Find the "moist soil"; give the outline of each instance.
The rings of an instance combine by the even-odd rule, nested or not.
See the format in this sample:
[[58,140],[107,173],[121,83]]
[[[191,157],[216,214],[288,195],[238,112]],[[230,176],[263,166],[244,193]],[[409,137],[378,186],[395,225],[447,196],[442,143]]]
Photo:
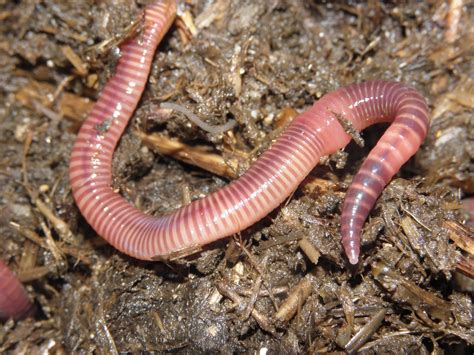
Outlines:
[[[344,194],[355,172],[386,126],[371,127],[362,134],[364,148],[352,143],[344,150],[324,160],[286,202],[263,220],[236,236],[215,243],[198,254],[167,262],[143,262],[124,255],[107,244],[86,224],[73,200],[68,179],[69,155],[79,126],[116,66],[122,40],[140,34],[145,0],[63,1],[56,0],[0,1],[0,256],[20,276],[37,308],[33,318],[0,324],[0,352],[38,353],[149,351],[187,353],[271,352],[276,353],[336,352],[389,353],[472,353],[474,340],[472,322],[473,258],[472,231],[466,228],[469,217],[459,201],[474,194],[474,95],[473,34],[474,7],[467,2],[454,9],[455,1],[360,2],[200,0],[180,1],[179,18],[159,47],[145,92],[114,156],[114,188],[140,209],[158,217],[222,187],[241,174],[267,148],[289,120],[326,93],[351,83],[374,79],[398,80],[413,86],[425,95],[430,107],[432,124],[424,145],[387,186],[364,226],[361,261],[355,268],[348,264],[340,246],[340,217]],[[182,114],[160,109],[160,102],[173,102],[188,108],[208,124],[217,125],[236,120],[233,130],[214,135],[197,127]],[[164,144],[180,144],[181,154],[163,148]],[[150,143],[150,137],[158,137],[158,143]],[[225,169],[216,169],[216,159]]]

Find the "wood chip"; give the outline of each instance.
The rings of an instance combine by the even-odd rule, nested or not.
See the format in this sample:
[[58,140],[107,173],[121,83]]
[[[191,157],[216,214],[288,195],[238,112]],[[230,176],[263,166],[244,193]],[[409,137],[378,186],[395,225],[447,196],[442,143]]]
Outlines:
[[64,55],[77,71],[80,76],[83,76],[87,75],[88,71],[86,66],[79,56],[78,56],[70,46],[63,46],[61,50]]

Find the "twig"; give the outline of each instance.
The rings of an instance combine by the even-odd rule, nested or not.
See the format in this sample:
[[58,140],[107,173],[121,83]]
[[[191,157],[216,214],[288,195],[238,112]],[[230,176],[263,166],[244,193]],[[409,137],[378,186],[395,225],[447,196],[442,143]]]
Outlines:
[[312,286],[310,280],[306,276],[294,287],[290,294],[282,304],[278,311],[275,315],[275,319],[284,322],[289,321],[300,309],[303,304],[310,295],[312,290]]
[[303,237],[298,243],[298,245],[303,251],[313,264],[317,265],[320,255],[321,257],[321,254],[308,239],[309,238]]
[[38,198],[33,201],[38,209],[47,220],[51,222],[54,228],[58,233],[61,238],[65,241],[72,244],[77,244],[72,232],[70,230],[68,224],[54,214],[52,210],[44,203]]
[[362,327],[346,345],[345,349],[348,353],[352,353],[357,351],[361,346],[365,344],[370,337],[377,331],[381,324],[384,318],[386,313],[386,309],[382,309],[377,312],[373,318]]
[[[253,308],[251,312],[252,317],[255,319],[262,329],[266,331],[275,336],[276,336],[276,332],[268,318],[257,310],[258,309]],[[230,299],[238,306],[242,305],[243,302],[241,297],[231,290],[225,283],[221,281],[222,282],[218,282],[216,286],[218,290],[222,295],[227,297]]]

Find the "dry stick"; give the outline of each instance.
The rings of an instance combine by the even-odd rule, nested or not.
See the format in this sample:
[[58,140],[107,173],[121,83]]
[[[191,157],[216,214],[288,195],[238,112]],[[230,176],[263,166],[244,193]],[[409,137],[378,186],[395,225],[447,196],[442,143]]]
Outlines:
[[198,31],[195,26],[193,18],[191,13],[187,10],[183,12],[178,6],[177,17],[175,24],[177,28],[180,38],[184,45],[190,42],[191,39],[197,35]]
[[354,318],[355,308],[353,299],[350,290],[347,286],[347,283],[348,282],[344,281],[339,289],[339,295],[338,297],[341,302],[342,307],[348,324],[351,329],[353,328],[354,324]]
[[312,289],[311,281],[306,276],[294,287],[290,294],[280,307],[278,311],[275,315],[275,319],[284,322],[288,321],[294,316],[311,293]]
[[40,221],[40,225],[46,238],[46,244],[48,245],[48,249],[52,254],[58,266],[60,265],[61,261],[65,261],[65,256],[58,246],[56,244],[52,236],[50,229],[49,229],[44,221]]
[[[26,238],[39,246],[44,249],[49,250],[49,246],[48,245],[44,238],[40,237],[37,233],[32,230],[12,221],[8,224],[19,233]],[[63,245],[61,247],[61,251],[68,255],[72,256],[78,260],[81,260],[84,264],[88,265],[92,265],[93,261],[89,258],[84,251],[72,246]]]
[[33,267],[26,270],[20,271],[18,274],[18,278],[19,278],[21,282],[26,283],[24,282],[29,282],[40,279],[49,274],[51,270],[48,266],[40,266],[38,267]]
[[142,29],[144,21],[143,11],[142,13],[132,20],[129,25],[120,32],[88,48],[86,52],[92,53],[92,55],[100,56],[105,54],[110,51],[112,48],[120,46],[120,44],[129,39],[135,37],[139,34]]
[[[270,333],[276,337],[276,332],[271,324],[271,323],[267,316],[264,315],[254,308],[253,308],[251,312],[252,317],[255,319],[262,329]],[[229,288],[225,283],[221,281],[216,284],[216,286],[219,292],[230,299],[238,306],[242,304],[243,302],[242,298]]]
[[[380,346],[382,344],[390,338],[402,337],[406,335],[414,334],[418,334],[418,333],[423,331],[427,331],[428,330],[421,327],[416,330],[405,330],[394,332],[388,334],[384,334],[382,338],[377,339],[366,344],[359,348],[360,352],[365,351],[370,349],[376,346]],[[430,352],[434,354],[438,352]]]
[[453,43],[457,39],[459,30],[459,24],[462,16],[463,8],[463,0],[449,0],[449,10],[447,16],[446,25],[445,38],[448,43]]
[[[286,293],[288,292],[288,287],[286,286],[279,286],[281,287],[276,287],[272,288],[271,293],[267,290],[260,290],[258,294],[258,296],[263,297],[272,295],[276,295]],[[237,285],[235,285],[233,289],[237,293],[242,296],[246,296],[247,297],[252,296],[254,290],[244,289]]]
[[79,75],[83,76],[87,75],[88,71],[86,64],[81,60],[80,56],[76,54],[72,48],[70,46],[66,45],[61,48],[62,53],[74,67]]
[[447,229],[449,237],[456,245],[458,247],[473,256],[474,256],[474,235],[473,231],[469,229],[469,227],[461,224],[455,221],[447,221],[447,220],[443,222],[443,227]]
[[8,224],[22,235],[31,241],[42,247],[42,248],[47,249],[48,247],[44,239],[40,237],[37,233],[32,230],[22,226],[16,222],[10,221]]
[[381,324],[384,318],[386,313],[386,309],[382,309],[377,312],[373,318],[357,332],[354,336],[346,345],[345,350],[350,353],[352,353],[356,351],[377,331]]
[[192,147],[181,142],[171,139],[160,134],[149,134],[139,131],[135,131],[135,133],[143,142],[146,145],[153,150],[165,155],[171,156],[181,161],[201,168],[217,175],[234,179],[238,177],[235,171],[236,165],[232,167],[228,165],[221,155],[216,154],[198,147]]
[[397,271],[393,269],[382,261],[372,263],[372,273],[375,278],[384,285],[389,283],[397,287],[391,292],[395,292],[403,297],[405,303],[409,304],[414,310],[419,310],[421,314],[424,312],[447,323],[452,316],[451,310],[453,305],[431,292],[427,291],[423,289],[410,280],[403,276]]
[[51,222],[54,228],[58,233],[61,238],[65,241],[72,244],[76,244],[77,243],[67,223],[60,218],[56,216],[52,210],[44,203],[37,197],[34,201],[36,206],[46,219]]
[[28,129],[24,142],[23,148],[22,161],[22,172],[23,182],[24,186],[28,189],[29,185],[27,173],[27,155],[33,139],[33,133]]
[[52,223],[55,229],[58,233],[60,237],[69,242],[74,242],[74,239],[72,233],[69,228],[68,224],[58,217],[37,197],[38,193],[32,189],[29,183],[28,179],[27,170],[27,160],[28,152],[30,148],[33,138],[33,133],[29,130],[27,134],[24,142],[22,158],[22,173],[23,179],[22,179],[24,188],[26,189],[29,195],[31,200],[42,214]]
[[253,310],[259,294],[263,279],[261,274],[259,274],[256,279],[252,290],[252,294],[249,301],[248,300],[246,309],[243,314],[243,320],[247,320],[249,318],[252,311]]
[[96,330],[96,334],[99,338],[99,339],[103,340],[103,338],[99,335],[104,333],[104,337],[107,342],[108,348],[109,353],[114,355],[119,353],[116,346],[115,341],[107,325],[102,309],[99,309],[95,321]]
[[474,257],[470,256],[464,257],[466,256],[461,256],[461,257],[456,267],[457,269],[467,275],[470,279],[474,279]]
[[152,311],[152,315],[154,319],[157,326],[158,326],[162,333],[168,332],[164,325],[160,315],[158,311],[154,311],[153,313]]
[[[275,308],[277,308],[277,303],[272,291],[272,288],[271,283],[266,281],[264,270],[262,270],[252,254],[245,247],[241,242],[236,242],[238,246],[240,246],[245,253],[248,257],[251,263],[262,277],[262,280],[269,293],[270,300],[271,300]],[[268,254],[263,258],[262,262],[265,267],[268,258]]]
[[24,271],[28,271],[30,269],[35,267],[38,255],[40,248],[38,245],[28,240],[25,240],[23,244],[23,249],[21,255],[21,260],[18,273],[20,273]]
[[[55,105],[59,115],[65,117],[69,120],[75,123],[81,123],[84,119],[88,112],[92,109],[93,103],[91,100],[68,92],[62,92],[57,99],[56,105]],[[44,97],[56,97],[53,95],[58,95],[56,87],[47,83],[30,80],[26,85],[15,94],[15,98],[24,105],[35,109],[35,102],[41,102],[46,105],[51,105],[49,101],[45,103]],[[61,82],[59,86],[61,88]]]
[[50,119],[52,121],[54,121],[59,122],[61,119],[61,115],[44,105],[40,102],[36,101],[33,101],[34,106],[36,110],[39,114],[43,115]]
[[308,238],[305,237],[299,241],[298,244],[299,246],[307,256],[313,264],[317,265],[320,256],[321,254],[308,239]]
[[420,220],[417,216],[407,209],[402,206],[401,205],[401,210],[406,213],[410,216],[419,224],[427,230],[427,231],[432,232],[432,229],[430,228]]
[[60,94],[62,93],[68,83],[72,81],[74,78],[74,76],[73,75],[69,75],[62,79],[61,81],[55,90],[51,97],[51,104],[55,102]]

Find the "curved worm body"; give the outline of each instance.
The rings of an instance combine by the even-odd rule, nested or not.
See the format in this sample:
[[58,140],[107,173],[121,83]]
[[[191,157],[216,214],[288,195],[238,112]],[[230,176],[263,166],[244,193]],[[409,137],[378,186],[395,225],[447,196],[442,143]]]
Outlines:
[[348,120],[357,131],[377,122],[393,122],[365,162],[349,190],[342,217],[342,241],[351,263],[358,261],[360,229],[381,190],[405,161],[415,153],[425,136],[429,124],[427,107],[423,98],[417,91],[400,83],[380,81],[374,81],[346,87],[324,96],[308,110],[295,118],[270,149],[263,153],[245,174],[225,187],[170,214],[160,217],[149,216],[135,208],[111,188],[111,166],[114,149],[134,110],[145,86],[155,48],[172,22],[175,14],[175,3],[171,1],[157,3],[147,8],[144,32],[139,39],[131,40],[122,47],[123,56],[119,60],[115,76],[108,82],[88,118],[83,124],[72,151],[70,166],[70,181],[76,202],[86,220],[99,234],[120,251],[140,259],[153,260],[196,248],[240,231],[258,221],[279,205],[300,183],[324,155],[330,154],[347,145],[351,138],[341,126],[338,119]]
[[358,85],[353,85],[337,91],[342,97],[338,100],[346,102],[350,114],[346,116],[353,124],[359,130],[373,123],[385,121],[393,122],[370,153],[353,180],[347,192],[344,203],[341,220],[341,232],[342,244],[351,264],[357,264],[360,251],[360,238],[362,227],[369,213],[383,189],[393,176],[410,157],[415,154],[425,137],[429,126],[429,119],[428,108],[424,99],[417,91],[400,83],[392,82],[375,81]]
[[24,288],[16,276],[7,266],[7,265],[0,260],[0,320],[5,320],[11,318],[16,320],[24,318],[30,314],[32,310],[32,305]]

